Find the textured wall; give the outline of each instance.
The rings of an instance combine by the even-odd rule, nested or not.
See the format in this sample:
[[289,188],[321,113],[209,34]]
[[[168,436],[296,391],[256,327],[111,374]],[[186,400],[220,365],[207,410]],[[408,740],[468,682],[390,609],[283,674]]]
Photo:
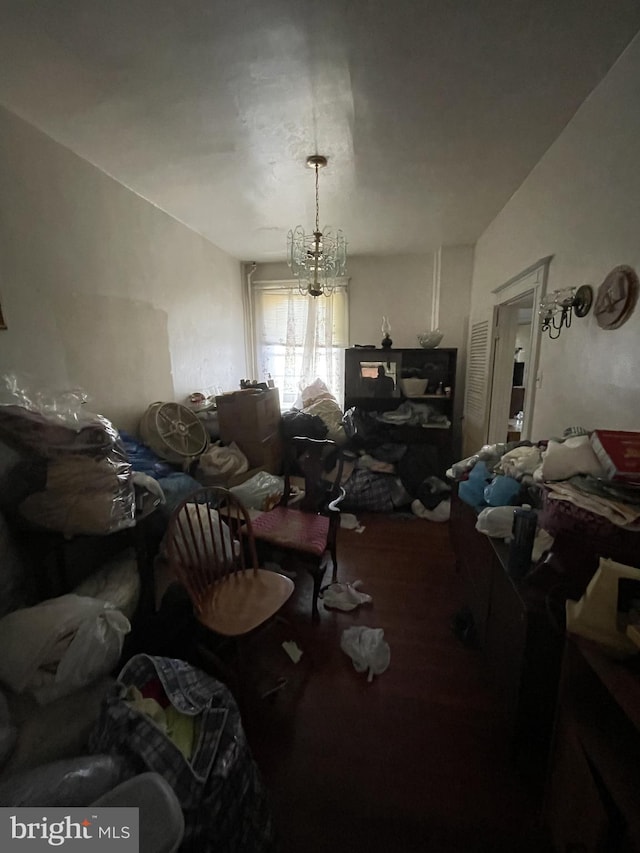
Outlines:
[[[590,283],[597,288],[614,265],[629,264],[640,273],[640,170],[638,166],[638,141],[640,134],[640,38],[636,38],[601,84],[595,90],[476,245],[472,293],[472,323],[487,316],[493,298],[490,291],[544,256],[553,255],[549,273],[548,290]],[[640,361],[640,307],[618,331],[600,330],[593,314],[578,320],[556,340],[542,336],[540,360],[541,383],[536,396],[532,435],[534,439],[557,435],[568,425],[630,429],[640,429],[640,388],[637,366]]]
[[246,371],[240,264],[194,232],[8,112],[0,109],[0,296],[8,329],[0,332],[0,371],[28,372],[39,385],[56,388],[81,387],[90,396],[90,407],[112,419],[119,427],[133,429],[149,403],[159,400],[183,400],[188,393],[203,388],[235,388]]

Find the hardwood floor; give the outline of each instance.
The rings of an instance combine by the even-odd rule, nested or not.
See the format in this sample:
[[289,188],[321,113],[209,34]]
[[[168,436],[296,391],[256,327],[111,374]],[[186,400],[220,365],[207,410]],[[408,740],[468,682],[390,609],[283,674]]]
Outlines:
[[[363,580],[362,590],[373,596],[373,603],[348,613],[322,609],[319,625],[309,622],[311,579],[301,570],[287,612],[305,656],[295,667],[278,645],[281,635],[263,636],[259,652],[270,657],[273,678],[280,672],[290,675],[289,685],[271,698],[250,703],[244,720],[253,750],[269,789],[283,853],[437,851],[441,853],[500,853],[517,849],[522,853],[548,851],[537,824],[537,807],[511,767],[501,719],[482,654],[461,644],[450,628],[452,614],[465,603],[448,540],[448,526],[406,516],[360,515],[365,532],[339,531],[340,580]],[[352,624],[383,628],[392,652],[390,668],[371,683],[354,669],[350,658],[339,648],[342,631]]]

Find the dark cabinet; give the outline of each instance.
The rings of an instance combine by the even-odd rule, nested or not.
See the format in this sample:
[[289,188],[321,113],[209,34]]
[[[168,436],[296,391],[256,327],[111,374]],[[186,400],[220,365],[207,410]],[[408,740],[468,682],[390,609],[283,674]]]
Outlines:
[[418,424],[394,424],[393,441],[409,444],[431,444],[437,448],[440,476],[455,461],[453,457],[452,426],[454,410],[457,350],[450,348],[409,348],[393,349],[355,347],[345,350],[345,410],[355,407],[367,412],[388,413],[398,409],[407,401],[411,401],[428,413],[429,420]]
[[[469,506],[454,496],[451,502],[450,529],[451,542],[456,559],[456,567],[464,579],[466,590],[466,604],[471,612],[473,619],[475,637],[481,648],[485,648],[493,583],[495,552],[490,540],[475,529],[476,514]],[[471,548],[468,543],[474,543]]]
[[[522,707],[524,682],[528,676],[526,669],[526,650],[529,613],[526,605],[506,573],[500,560],[495,556],[492,565],[493,578],[484,646],[485,654],[491,665],[494,683],[501,697],[507,724],[507,735],[514,743],[514,748],[519,749],[520,745],[517,736],[519,729],[524,738],[528,738],[528,733],[523,730],[522,717],[527,713],[527,709]],[[550,721],[553,704],[551,701],[549,715]]]
[[457,566],[465,585],[467,605],[473,616],[477,640],[489,666],[493,685],[504,715],[505,732],[516,764],[535,790],[541,794],[544,784],[552,732],[563,639],[547,615],[545,596],[540,590],[514,580],[506,573],[508,549],[502,540],[491,539],[475,529],[476,512],[454,494],[452,500],[450,533]]

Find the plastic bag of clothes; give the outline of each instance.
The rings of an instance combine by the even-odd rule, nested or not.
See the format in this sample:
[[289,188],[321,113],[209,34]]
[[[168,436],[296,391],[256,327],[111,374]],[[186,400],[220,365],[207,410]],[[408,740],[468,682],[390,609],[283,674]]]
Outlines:
[[228,479],[248,471],[249,467],[248,459],[235,442],[223,445],[219,442],[209,447],[198,459],[198,473],[205,480]]
[[[150,771],[159,773],[168,782],[178,798],[184,814],[184,849],[207,853],[238,851],[245,853],[265,853],[276,850],[268,801],[244,732],[238,708],[229,690],[219,681],[181,660],[140,654],[130,659],[119,674],[118,680],[103,703],[99,719],[90,737],[89,745],[92,752],[121,755]],[[162,729],[147,712],[154,701],[159,708],[172,716],[179,734],[172,739],[169,732]]]
[[347,438],[342,421],[343,413],[337,401],[333,400],[319,400],[304,408],[304,412],[311,415],[320,417],[327,427],[328,432],[327,437],[339,444],[346,444]]
[[120,430],[120,437],[124,448],[134,471],[142,473],[158,479],[168,475],[175,471],[175,466],[160,457],[153,450],[130,434]]
[[83,807],[92,804],[95,800],[127,778],[131,776],[133,768],[122,756],[103,755],[86,755],[58,760],[8,776],[0,785],[0,807]]
[[75,691],[109,673],[118,662],[123,648],[124,636],[130,631],[130,624],[126,617],[107,602],[72,594],[67,594],[9,614],[0,619],[0,647],[4,651],[0,658],[0,680],[17,693],[30,692],[40,704],[45,704]]
[[279,503],[284,493],[284,478],[264,471],[260,471],[241,484],[231,487],[230,491],[238,498],[245,507],[263,511],[269,511]]
[[[168,783],[157,773],[138,773],[136,767],[121,756],[89,755],[55,761],[9,777],[0,786],[0,806],[6,807],[83,808],[92,807],[107,808],[136,806],[139,810],[138,838],[140,850],[147,850],[156,853],[174,853],[178,848],[184,832],[184,820],[179,803]],[[49,845],[55,846],[49,838]]]
[[303,388],[300,393],[294,404],[294,408],[302,410],[316,402],[326,399],[335,400],[335,399],[328,387],[320,378],[316,378],[313,382]]
[[12,376],[5,376],[0,384],[0,437],[8,446],[40,458],[44,463],[46,481],[43,487],[25,497],[18,507],[21,516],[34,525],[61,532],[67,536],[79,534],[102,535],[133,526],[135,522],[135,493],[132,477],[132,468],[118,432],[107,419],[84,409],[84,394],[75,390],[56,393],[32,392]]
[[404,489],[397,478],[388,474],[381,474],[365,469],[355,469],[343,486],[345,494],[340,507],[349,511],[392,512],[395,506],[399,504],[399,492],[404,493]]
[[477,518],[475,528],[480,532],[492,538],[511,538],[514,519],[514,506],[491,506],[481,510]]
[[338,401],[323,381],[318,378],[312,383],[303,389],[298,399],[294,405],[294,409],[299,409],[306,414],[319,417],[326,424],[329,438],[339,444],[345,443],[347,439],[342,421],[343,413]]

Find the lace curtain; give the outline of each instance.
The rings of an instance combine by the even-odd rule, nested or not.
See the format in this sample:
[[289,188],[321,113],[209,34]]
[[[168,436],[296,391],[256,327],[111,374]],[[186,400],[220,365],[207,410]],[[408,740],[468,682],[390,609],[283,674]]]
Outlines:
[[348,297],[346,285],[336,288],[331,296],[314,298],[299,293],[296,282],[263,283],[257,282],[252,285],[253,330],[257,375],[261,380],[270,374],[280,392],[281,405],[284,410],[292,407],[298,399],[302,389],[318,378],[325,382],[342,407],[344,398],[344,350],[348,343]]

